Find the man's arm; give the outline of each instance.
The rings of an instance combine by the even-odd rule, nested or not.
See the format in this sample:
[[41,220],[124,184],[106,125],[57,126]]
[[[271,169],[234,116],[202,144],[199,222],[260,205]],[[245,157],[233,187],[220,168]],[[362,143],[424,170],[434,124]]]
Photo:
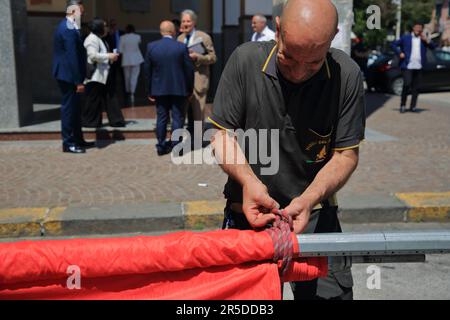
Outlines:
[[206,54],[202,55],[197,55],[196,65],[211,65],[216,63],[217,59],[217,58],[212,40],[210,36],[205,34],[203,37],[203,43],[205,47],[206,51]]
[[312,183],[302,195],[294,200],[284,211],[294,218],[294,231],[297,233],[302,233],[306,227],[309,221],[310,215],[314,207],[329,198],[340,190],[347,182],[358,166],[359,158],[359,148],[341,151],[335,151],[331,159],[317,175]]
[[224,172],[243,187],[243,211],[248,221],[253,228],[260,228],[274,221],[275,217],[274,213],[280,208],[279,204],[269,196],[267,187],[259,180],[252,170],[234,135],[229,131],[223,130],[219,130],[214,136],[212,140],[212,147],[217,160]]
[[62,33],[61,37],[63,42],[63,44],[65,51],[65,58],[68,65],[72,74],[73,74],[75,79],[78,79],[76,85],[82,85],[85,79],[82,79],[82,73],[81,69],[84,67],[80,64],[79,55],[83,54],[79,51],[78,40],[76,32],[68,31]]
[[402,52],[403,51],[398,48],[401,47],[402,47],[402,38],[398,39],[396,41],[392,42],[391,47],[391,49],[395,51],[398,54],[396,55],[400,55]]
[[230,57],[224,70],[221,77],[214,102],[213,113],[209,120],[220,129],[211,140],[214,153],[218,162],[227,175],[243,187],[243,211],[248,221],[253,228],[260,228],[271,222],[276,218],[274,214],[265,214],[276,210],[280,207],[269,195],[267,188],[257,177],[252,170],[234,135],[234,130],[240,128],[245,128],[246,106],[245,102],[246,90],[246,83],[244,79],[245,69],[245,63],[240,59],[248,59],[241,56],[239,46]]
[[150,98],[152,87],[152,74],[151,55],[151,49],[148,45],[145,57],[144,71],[146,78],[148,82],[148,95]]

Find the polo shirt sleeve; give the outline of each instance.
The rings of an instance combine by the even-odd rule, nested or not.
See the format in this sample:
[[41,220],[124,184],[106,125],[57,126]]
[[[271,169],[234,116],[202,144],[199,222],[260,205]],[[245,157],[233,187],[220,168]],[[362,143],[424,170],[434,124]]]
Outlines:
[[343,84],[345,86],[343,92],[344,94],[342,107],[340,111],[336,134],[334,149],[336,151],[341,151],[358,148],[360,144],[365,138],[366,116],[365,99],[364,85],[363,83],[362,74],[358,68],[354,68],[350,73],[347,79]]
[[212,116],[208,119],[217,127],[225,130],[230,129],[232,130],[245,127],[245,108],[244,104],[245,98],[245,87],[243,77],[243,69],[240,62],[239,48],[237,48],[230,57],[224,70],[221,77],[214,101]]

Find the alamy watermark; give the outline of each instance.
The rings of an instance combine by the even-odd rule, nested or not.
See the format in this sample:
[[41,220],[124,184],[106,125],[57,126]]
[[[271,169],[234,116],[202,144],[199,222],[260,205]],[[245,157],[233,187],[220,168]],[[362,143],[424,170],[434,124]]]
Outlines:
[[367,8],[366,13],[369,16],[367,20],[366,25],[369,30],[380,30],[381,28],[381,8],[377,5],[372,5]]
[[80,267],[75,265],[72,265],[67,268],[67,272],[66,273],[71,276],[69,276],[66,282],[67,289],[72,290],[81,290],[81,272]]
[[[280,131],[277,129],[267,129],[229,130],[225,133],[232,139],[224,140],[230,142],[235,139],[246,157],[239,157],[239,151],[226,144],[221,157],[216,156],[212,148],[201,149],[205,142],[210,142],[219,131],[218,129],[210,129],[202,133],[202,122],[196,122],[194,126],[194,133],[193,137],[186,129],[180,129],[173,132],[171,140],[174,142],[183,139],[183,142],[175,146],[172,152],[172,162],[177,165],[199,165],[203,164],[212,165],[238,165],[247,163],[251,165],[260,165],[260,174],[267,176],[278,174],[280,163]],[[187,158],[187,154],[192,155]]]
[[367,279],[366,285],[369,290],[381,290],[381,268],[375,265],[372,265],[368,267],[366,272],[369,276]]

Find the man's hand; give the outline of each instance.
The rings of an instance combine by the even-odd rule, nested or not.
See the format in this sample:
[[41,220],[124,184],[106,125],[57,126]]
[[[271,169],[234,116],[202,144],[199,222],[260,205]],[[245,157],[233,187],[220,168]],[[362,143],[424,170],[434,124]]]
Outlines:
[[198,60],[199,54],[190,50],[190,51],[189,55],[192,61],[196,62]]
[[421,33],[420,38],[421,36],[421,40],[428,44],[429,43],[429,39],[427,37],[424,33]]
[[290,205],[283,210],[284,212],[292,217],[294,226],[294,231],[296,234],[300,234],[304,232],[309,222],[310,216],[313,209],[313,205],[308,201],[302,198],[303,197],[298,197],[293,200]]
[[278,203],[269,196],[267,187],[258,180],[256,178],[250,182],[245,184],[243,187],[243,211],[250,225],[254,228],[261,228],[274,221],[276,217],[273,213],[277,211],[280,207]]
[[403,52],[399,54],[401,55],[399,55],[400,59],[404,59],[406,57],[404,53]]
[[148,95],[148,100],[152,103],[156,102],[156,101],[155,97],[149,96]]
[[83,85],[77,85],[76,92],[76,93],[80,94],[85,92],[85,86]]

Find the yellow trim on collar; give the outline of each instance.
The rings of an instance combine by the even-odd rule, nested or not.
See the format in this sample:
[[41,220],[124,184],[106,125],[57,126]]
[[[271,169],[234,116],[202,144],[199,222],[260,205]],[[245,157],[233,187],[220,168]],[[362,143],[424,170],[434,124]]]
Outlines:
[[208,117],[208,120],[212,122],[216,127],[222,130],[229,131],[231,130],[229,129],[228,129],[222,126],[215,121],[210,117]]
[[277,43],[271,51],[263,67],[262,71],[265,72],[266,72],[267,67],[272,57],[278,46],[278,45]]

